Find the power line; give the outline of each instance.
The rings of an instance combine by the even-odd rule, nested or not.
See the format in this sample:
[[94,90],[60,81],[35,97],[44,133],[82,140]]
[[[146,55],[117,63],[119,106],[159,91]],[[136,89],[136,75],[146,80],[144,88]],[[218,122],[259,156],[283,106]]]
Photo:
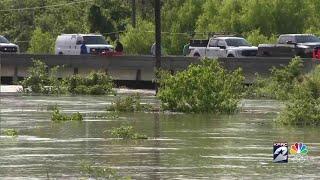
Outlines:
[[38,7],[22,8],[10,9],[4,10],[0,10],[0,12],[6,12],[17,11],[32,10],[46,8],[51,8],[51,7],[53,8],[58,7],[71,5],[81,3],[94,1],[92,0],[82,0],[84,1],[79,1],[67,3],[56,4],[54,5],[50,5]]
[[13,1],[15,0],[1,0],[0,3],[8,2]]

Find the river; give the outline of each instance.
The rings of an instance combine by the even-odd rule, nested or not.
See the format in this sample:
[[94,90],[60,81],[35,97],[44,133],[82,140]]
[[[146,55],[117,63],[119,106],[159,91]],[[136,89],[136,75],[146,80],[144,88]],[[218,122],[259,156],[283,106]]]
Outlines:
[[[82,174],[80,166],[81,162],[93,163],[98,166],[106,165],[116,170],[120,175],[129,176],[133,179],[148,179],[152,180],[163,179],[271,179],[277,178],[288,179],[302,178],[313,179],[320,179],[320,132],[319,127],[296,127],[282,126],[273,122],[282,105],[278,101],[266,100],[242,100],[241,112],[231,115],[215,115],[207,114],[203,115],[170,113],[121,113],[118,118],[93,118],[98,114],[104,112],[104,107],[112,101],[115,97],[89,96],[30,96],[9,93],[1,95],[1,118],[0,125],[2,129],[10,128],[18,130],[19,136],[11,137],[0,134],[0,179],[52,179],[76,179],[87,176]],[[302,142],[308,146],[308,160],[302,163],[290,163],[273,163],[273,142],[289,142],[289,147],[296,142]],[[84,122],[73,122],[53,123],[50,119],[51,112],[46,110],[47,105],[52,105],[57,103],[64,113],[81,112],[84,116]],[[132,125],[136,131],[149,137],[147,140],[123,140],[112,137],[110,132],[113,127],[118,127],[122,125]],[[141,97],[143,102],[159,104],[152,94],[146,94]]]

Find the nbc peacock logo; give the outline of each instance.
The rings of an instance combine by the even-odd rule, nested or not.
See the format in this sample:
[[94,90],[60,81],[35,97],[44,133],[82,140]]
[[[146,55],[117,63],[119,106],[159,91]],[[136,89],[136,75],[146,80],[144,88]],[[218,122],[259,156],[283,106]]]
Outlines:
[[291,144],[290,155],[290,160],[295,163],[299,163],[297,162],[304,163],[307,159],[308,161],[308,154],[307,156],[308,151],[307,146],[304,144],[300,142],[301,143],[296,143],[292,145]]

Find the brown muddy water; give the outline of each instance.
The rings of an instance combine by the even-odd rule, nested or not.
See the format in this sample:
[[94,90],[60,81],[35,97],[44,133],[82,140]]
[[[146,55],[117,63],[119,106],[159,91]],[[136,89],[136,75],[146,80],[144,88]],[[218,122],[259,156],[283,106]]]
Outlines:
[[[320,132],[319,127],[295,127],[281,126],[273,122],[281,106],[280,102],[268,100],[242,100],[242,112],[232,115],[205,115],[161,113],[121,113],[117,119],[97,119],[93,117],[104,112],[104,108],[115,97],[87,96],[26,96],[14,94],[1,95],[1,120],[0,125],[2,129],[12,128],[18,130],[19,137],[11,137],[0,134],[0,179],[46,179],[48,174],[51,179],[78,179],[86,176],[81,173],[80,163],[84,161],[90,163],[94,163],[99,166],[107,165],[115,169],[120,175],[130,176],[134,179],[148,179],[152,180],[163,179],[268,179],[280,178],[285,179],[305,178],[310,179],[320,179]],[[296,142],[302,142],[308,146],[308,160],[303,163],[284,163],[273,163],[273,144],[277,141],[289,142],[289,146]],[[84,122],[76,122],[52,123],[50,119],[51,112],[46,110],[46,105],[59,104],[62,111],[66,113],[79,112],[84,114]],[[110,133],[113,127],[118,127],[125,124],[133,126],[137,132],[147,135],[150,139],[146,140],[124,140],[113,138]],[[143,95],[141,101],[159,104],[153,96]]]

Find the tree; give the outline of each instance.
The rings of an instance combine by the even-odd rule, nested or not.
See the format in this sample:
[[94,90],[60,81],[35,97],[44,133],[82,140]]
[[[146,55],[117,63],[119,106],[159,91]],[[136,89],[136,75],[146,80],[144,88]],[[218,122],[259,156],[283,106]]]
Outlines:
[[95,5],[92,5],[89,10],[88,18],[88,22],[90,27],[90,32],[102,32],[100,33],[107,32],[111,32],[115,30],[115,28],[110,20],[105,17],[104,16],[99,6]]
[[134,28],[129,24],[126,29],[127,29],[127,33],[120,37],[120,39],[124,46],[124,52],[127,54],[150,54],[151,47],[152,45],[155,41],[154,28],[154,24],[150,22],[144,21],[140,19],[138,19],[136,28]]
[[30,46],[28,50],[28,53],[46,54],[50,54],[54,53],[54,51],[55,37],[50,34],[51,33],[46,32],[42,32],[42,29],[38,27],[34,30],[34,31],[31,39],[29,45],[30,43]]

